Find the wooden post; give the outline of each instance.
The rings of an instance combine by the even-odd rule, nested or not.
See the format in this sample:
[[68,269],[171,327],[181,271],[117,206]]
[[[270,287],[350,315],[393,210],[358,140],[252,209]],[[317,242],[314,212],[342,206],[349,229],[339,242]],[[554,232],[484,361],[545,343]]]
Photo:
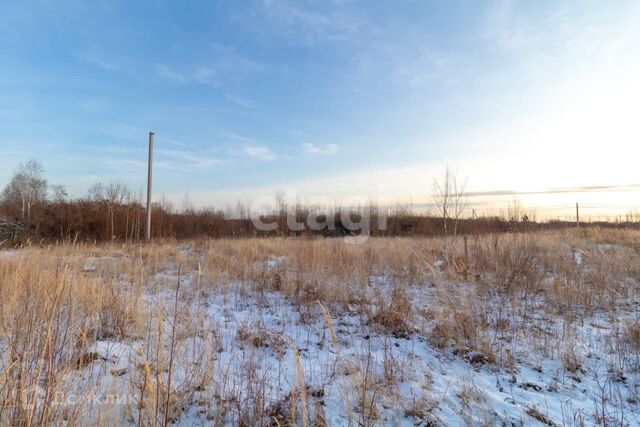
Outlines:
[[580,227],[579,210],[579,205],[580,204],[576,203],[576,227],[578,228]]
[[148,170],[148,175],[147,198],[147,213],[145,239],[147,242],[151,240],[151,226],[152,192],[152,186],[153,164],[153,156],[154,134],[153,132],[149,132],[149,147]]
[[466,281],[468,279],[469,265],[468,241],[468,237],[466,234],[464,237],[464,244],[465,264],[464,272]]

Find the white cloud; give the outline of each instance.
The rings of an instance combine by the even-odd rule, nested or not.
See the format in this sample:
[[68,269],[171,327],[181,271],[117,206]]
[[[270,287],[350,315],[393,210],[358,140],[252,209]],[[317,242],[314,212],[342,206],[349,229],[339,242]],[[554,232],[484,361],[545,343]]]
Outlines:
[[206,85],[212,85],[217,83],[216,80],[218,73],[215,68],[204,66],[199,66],[179,71],[165,64],[161,64],[156,67],[156,74],[161,77],[180,83],[192,83]]
[[257,9],[252,10],[244,15],[235,17],[236,20],[255,31],[261,33],[265,33],[286,38],[293,44],[314,45],[320,42],[339,42],[347,40],[355,35],[365,24],[363,20],[348,13],[341,2],[332,4],[332,11],[322,11],[317,8],[312,8],[310,3],[295,2],[288,0],[263,0]]
[[236,75],[239,73],[256,72],[266,69],[268,65],[250,58],[239,53],[235,47],[217,43],[208,44],[211,51],[211,55],[214,59],[215,68],[224,73]]
[[274,153],[267,147],[263,145],[251,145],[249,146],[244,146],[244,152],[251,157],[256,158],[263,160],[272,160],[276,157]]
[[184,150],[175,150],[163,148],[157,151],[158,157],[164,160],[164,164],[167,169],[181,170],[198,169],[207,168],[221,164],[223,162],[217,158],[204,156],[200,154]]
[[156,72],[158,76],[166,78],[177,82],[184,83],[187,81],[187,77],[183,74],[167,66],[167,65],[162,64],[156,67]]
[[232,141],[242,143],[246,145],[261,145],[260,141],[254,138],[239,134],[232,131],[223,130],[218,133],[225,138],[232,140]]
[[540,30],[532,26],[526,18],[522,15],[518,15],[515,10],[511,0],[499,0],[487,11],[485,27],[486,26],[485,37],[498,49],[502,51],[519,51],[526,49],[535,48],[539,43],[543,35]]
[[251,109],[255,108],[255,104],[252,102],[246,99],[230,94],[226,96],[226,99],[230,102],[244,108]]
[[[174,149],[166,148],[167,139],[163,138],[156,146],[154,162],[154,168],[173,171],[186,171],[209,168],[224,163],[220,159],[206,155],[207,154],[181,149]],[[117,145],[109,145],[101,148],[108,156],[102,161],[113,170],[133,172],[146,170],[147,164],[147,152],[146,148],[121,146]],[[170,142],[173,145],[181,145],[178,143]]]
[[[156,74],[161,77],[181,83],[191,83],[207,85],[220,85],[225,78],[237,77],[239,74],[260,71],[267,67],[263,64],[244,57],[236,53],[234,49],[215,45],[211,47],[212,55],[216,59],[207,65],[183,66],[178,68],[164,64],[160,64],[155,67]],[[250,102],[229,94],[228,99],[240,105],[239,103],[250,104]]]
[[320,146],[312,143],[303,143],[302,146],[303,149],[306,153],[314,155],[328,155],[335,154],[338,150],[338,146],[335,144],[329,144],[324,146]]

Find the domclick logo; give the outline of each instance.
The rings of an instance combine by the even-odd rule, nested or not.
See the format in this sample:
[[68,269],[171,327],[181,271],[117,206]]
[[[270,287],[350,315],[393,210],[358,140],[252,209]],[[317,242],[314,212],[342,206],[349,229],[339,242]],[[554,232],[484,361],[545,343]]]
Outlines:
[[99,406],[114,406],[129,405],[135,403],[135,396],[127,394],[113,393],[98,393],[92,392],[81,394],[55,392],[48,397],[45,390],[41,387],[36,385],[24,389],[21,394],[21,406],[26,411],[38,410],[38,408],[42,408],[45,404],[52,407],[64,406],[65,407],[78,405]]

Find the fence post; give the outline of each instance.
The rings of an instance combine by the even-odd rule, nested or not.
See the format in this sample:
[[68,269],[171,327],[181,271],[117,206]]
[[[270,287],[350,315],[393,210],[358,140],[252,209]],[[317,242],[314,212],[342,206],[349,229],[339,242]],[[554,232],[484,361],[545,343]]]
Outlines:
[[466,234],[464,237],[464,246],[465,262],[465,266],[464,270],[465,280],[468,280],[469,264],[468,242],[468,237]]

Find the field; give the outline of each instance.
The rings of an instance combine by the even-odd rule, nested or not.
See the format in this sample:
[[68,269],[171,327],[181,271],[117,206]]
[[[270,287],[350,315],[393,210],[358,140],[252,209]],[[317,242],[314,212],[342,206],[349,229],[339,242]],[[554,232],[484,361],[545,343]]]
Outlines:
[[578,230],[470,236],[466,248],[463,238],[372,238],[358,245],[339,239],[263,239],[164,241],[149,245],[61,245],[0,251],[0,425],[237,425],[248,426],[499,425],[618,426],[640,424],[640,232],[587,228]]

